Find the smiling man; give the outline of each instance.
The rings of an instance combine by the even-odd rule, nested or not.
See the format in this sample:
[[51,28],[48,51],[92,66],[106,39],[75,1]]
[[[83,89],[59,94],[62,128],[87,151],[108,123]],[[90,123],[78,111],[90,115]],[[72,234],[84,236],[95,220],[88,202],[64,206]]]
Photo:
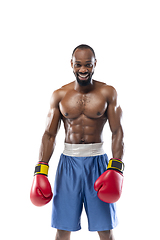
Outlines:
[[[80,86],[86,86],[90,84],[92,79],[92,77],[94,73],[94,69],[96,65],[97,60],[95,59],[95,55],[94,50],[89,47],[88,50],[86,48],[86,51],[82,51],[81,50],[84,45],[81,45],[81,47],[79,49],[77,48],[73,51],[71,63],[73,70],[74,73],[76,77],[76,79]],[[85,68],[81,68],[82,65],[86,67]],[[86,59],[86,52],[87,50],[87,55],[88,55]]]
[[[89,45],[80,45],[74,49],[72,56],[71,63],[76,80],[55,91],[52,96],[46,129],[42,139],[39,158],[39,162],[36,167],[35,171],[35,175],[31,191],[31,200],[36,206],[41,206],[49,202],[52,197],[51,187],[47,177],[48,171],[48,163],[52,155],[55,145],[55,139],[62,121],[65,129],[64,149],[60,159],[55,180],[52,215],[52,227],[57,229],[56,240],[70,240],[70,233],[81,229],[80,219],[82,211],[84,205],[88,219],[89,231],[97,231],[101,240],[113,240],[113,236],[112,229],[118,225],[115,202],[120,198],[123,180],[123,165],[122,161],[123,153],[123,132],[121,124],[122,109],[117,104],[117,95],[116,91],[113,87],[92,79],[97,62],[94,51]],[[112,150],[113,158],[109,161],[107,156],[103,149],[102,131],[104,126],[108,120],[112,135]]]

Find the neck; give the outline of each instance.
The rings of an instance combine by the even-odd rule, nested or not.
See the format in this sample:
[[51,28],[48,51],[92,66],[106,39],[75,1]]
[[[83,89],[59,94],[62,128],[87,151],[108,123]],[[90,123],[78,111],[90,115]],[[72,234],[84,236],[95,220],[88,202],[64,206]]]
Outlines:
[[89,91],[93,90],[94,84],[94,80],[92,79],[89,85],[85,86],[78,85],[80,84],[76,81],[75,82],[75,87],[74,88],[77,92],[84,93],[91,92]]

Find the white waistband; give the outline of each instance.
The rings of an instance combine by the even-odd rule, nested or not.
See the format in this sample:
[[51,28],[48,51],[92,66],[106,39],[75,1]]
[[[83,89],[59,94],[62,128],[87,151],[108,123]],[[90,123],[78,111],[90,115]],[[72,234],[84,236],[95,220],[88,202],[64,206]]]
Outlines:
[[103,149],[103,143],[84,144],[71,144],[65,143],[64,145],[64,149],[63,154],[68,156],[79,157],[83,157],[94,156],[101,155],[105,153]]

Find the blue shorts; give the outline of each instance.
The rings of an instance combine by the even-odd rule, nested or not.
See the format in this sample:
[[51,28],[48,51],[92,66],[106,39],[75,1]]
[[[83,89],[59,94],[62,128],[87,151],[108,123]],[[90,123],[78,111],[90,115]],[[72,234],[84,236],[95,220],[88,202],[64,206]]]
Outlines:
[[108,158],[106,154],[99,155],[93,156],[81,157],[69,156],[62,154],[61,155],[59,163],[57,170],[54,189],[53,205],[52,212],[52,222],[51,226],[58,229],[63,230],[72,231],[76,231],[81,229],[81,215],[84,203],[84,205],[88,220],[89,231],[103,231],[112,229],[117,226],[118,222],[116,212],[116,204],[109,204],[102,201],[97,197],[97,193],[94,189],[94,184],[98,177],[106,170],[108,162]]

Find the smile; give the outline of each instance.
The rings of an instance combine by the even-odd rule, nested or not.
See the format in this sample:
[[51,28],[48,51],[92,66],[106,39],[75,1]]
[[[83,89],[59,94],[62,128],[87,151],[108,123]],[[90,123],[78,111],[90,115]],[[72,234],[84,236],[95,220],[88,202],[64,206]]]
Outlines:
[[87,80],[89,78],[89,74],[88,73],[84,74],[82,74],[78,73],[78,76],[80,80]]

